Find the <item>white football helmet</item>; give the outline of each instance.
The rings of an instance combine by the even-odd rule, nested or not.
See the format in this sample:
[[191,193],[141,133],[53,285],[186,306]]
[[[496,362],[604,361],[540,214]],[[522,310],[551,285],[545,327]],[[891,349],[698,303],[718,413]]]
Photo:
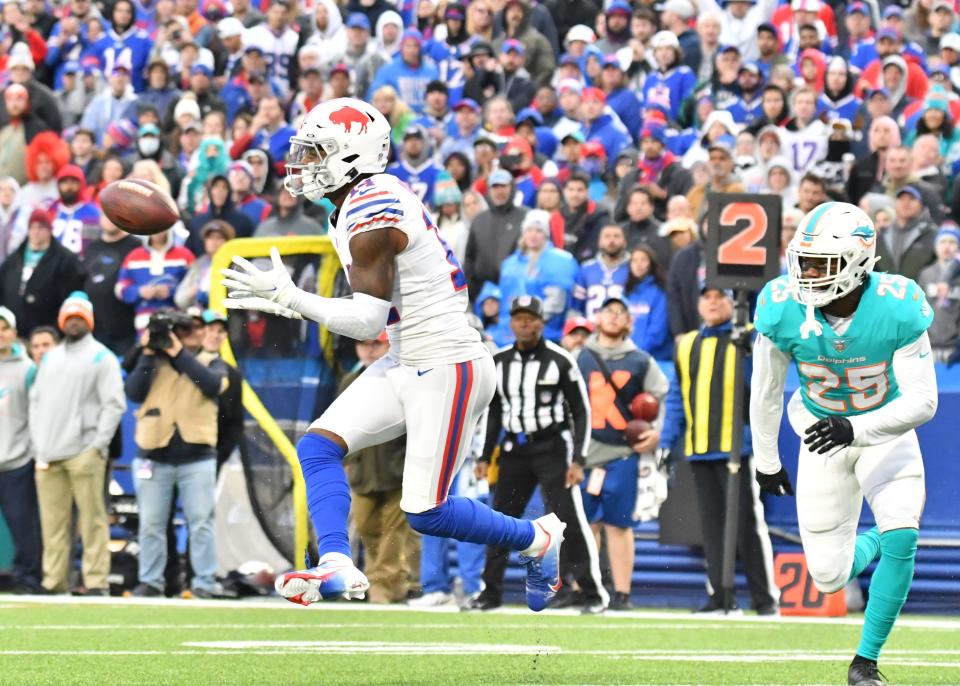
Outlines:
[[364,173],[380,173],[384,171],[388,161],[391,127],[383,115],[369,103],[353,98],[338,98],[319,104],[310,111],[297,133],[291,139],[284,186],[294,196],[302,195],[312,201],[317,201]]
[[[877,232],[871,219],[864,211],[851,203],[829,202],[818,206],[804,217],[786,250],[789,277],[796,290],[797,298],[802,304],[819,307],[848,294],[858,287],[872,270],[878,259],[875,255],[876,250]],[[807,259],[826,260],[822,269],[827,275],[814,278],[804,278],[804,263]]]

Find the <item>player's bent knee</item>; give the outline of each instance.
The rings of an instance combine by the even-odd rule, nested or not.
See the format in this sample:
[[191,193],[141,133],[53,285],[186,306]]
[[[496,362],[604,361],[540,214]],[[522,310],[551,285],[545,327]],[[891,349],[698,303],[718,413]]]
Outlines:
[[448,535],[446,523],[446,513],[442,505],[418,512],[413,512],[405,511],[406,518],[412,529],[423,535],[428,535],[441,537],[445,537]]
[[818,590],[823,593],[831,593],[841,590],[846,584],[851,571],[852,561],[849,556],[836,555],[817,559],[808,556],[807,561],[808,571]]

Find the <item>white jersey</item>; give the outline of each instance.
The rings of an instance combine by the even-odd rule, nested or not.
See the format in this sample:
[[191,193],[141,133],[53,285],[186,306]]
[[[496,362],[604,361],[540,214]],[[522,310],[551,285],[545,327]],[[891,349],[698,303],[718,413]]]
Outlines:
[[256,26],[246,31],[243,37],[244,45],[248,47],[252,46],[259,47],[263,53],[269,75],[285,84],[289,78],[290,67],[296,53],[299,42],[299,34],[288,27],[283,30],[280,35],[275,34],[265,23]]
[[402,364],[413,366],[460,363],[489,355],[478,332],[469,325],[465,314],[468,306],[467,282],[457,258],[443,240],[428,212],[414,192],[395,176],[378,174],[362,182],[352,189],[336,217],[332,238],[348,280],[352,261],[349,242],[354,235],[376,229],[395,228],[404,232],[408,239],[407,247],[396,256],[396,269],[392,302],[387,324],[391,355]]
[[786,152],[792,163],[797,179],[809,171],[827,155],[829,132],[826,124],[819,120],[815,120],[801,131],[783,131],[782,135],[787,147]]

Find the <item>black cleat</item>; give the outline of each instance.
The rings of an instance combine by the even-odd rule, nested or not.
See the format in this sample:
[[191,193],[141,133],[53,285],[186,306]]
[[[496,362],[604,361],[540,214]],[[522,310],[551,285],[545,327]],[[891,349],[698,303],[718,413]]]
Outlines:
[[472,599],[461,608],[462,611],[487,611],[496,609],[501,606],[501,602],[481,595]]
[[597,601],[595,602],[589,602],[583,606],[580,612],[581,615],[599,615],[604,613],[607,608],[602,602]]
[[879,672],[876,662],[863,658],[858,655],[853,660],[848,670],[848,686],[886,686],[887,682],[884,676]]
[[551,601],[549,605],[550,609],[561,609],[573,607],[579,607],[585,605],[585,600],[580,592],[568,589],[565,585],[556,595]]

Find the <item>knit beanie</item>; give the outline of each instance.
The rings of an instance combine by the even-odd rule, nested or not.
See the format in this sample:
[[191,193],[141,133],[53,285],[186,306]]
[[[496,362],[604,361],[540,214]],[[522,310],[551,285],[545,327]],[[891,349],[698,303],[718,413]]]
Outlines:
[[93,306],[87,294],[82,291],[74,291],[68,295],[60,308],[58,318],[58,325],[61,330],[64,330],[67,319],[73,316],[77,316],[83,318],[92,332],[94,325],[94,317]]
[[433,202],[434,206],[438,207],[444,204],[459,204],[462,200],[462,193],[453,177],[446,170],[438,172],[435,182]]

